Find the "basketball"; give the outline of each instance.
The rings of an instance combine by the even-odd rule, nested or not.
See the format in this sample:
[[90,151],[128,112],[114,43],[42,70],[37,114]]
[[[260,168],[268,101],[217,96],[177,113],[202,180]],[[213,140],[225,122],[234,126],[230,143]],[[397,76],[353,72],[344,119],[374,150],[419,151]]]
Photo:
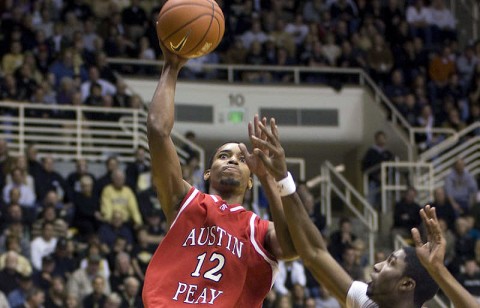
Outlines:
[[156,27],[158,39],[168,48],[174,53],[185,58],[197,58],[212,52],[219,44],[224,34],[225,26],[224,16],[222,10],[214,0],[168,0],[162,8],[158,16]]

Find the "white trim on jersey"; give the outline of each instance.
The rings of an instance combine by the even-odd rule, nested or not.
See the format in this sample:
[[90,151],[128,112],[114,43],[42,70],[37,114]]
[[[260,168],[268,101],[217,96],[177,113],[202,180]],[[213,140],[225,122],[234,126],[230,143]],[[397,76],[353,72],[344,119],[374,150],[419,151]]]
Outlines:
[[255,218],[258,216],[254,213],[252,213],[252,215],[250,219],[250,240],[254,248],[270,265],[272,269],[272,273],[271,288],[273,285],[278,272],[278,263],[275,261],[269,258],[263,251],[258,244],[255,238],[255,227],[254,229]]
[[194,190],[184,203],[182,205],[178,213],[170,227],[170,229],[172,228],[180,215],[186,207],[190,204],[193,199],[199,192],[199,190],[195,189]]
[[219,201],[217,197],[213,195],[209,195],[213,200],[215,203]]
[[235,207],[230,209],[230,212],[233,212],[238,211],[244,209],[242,206],[237,206]]

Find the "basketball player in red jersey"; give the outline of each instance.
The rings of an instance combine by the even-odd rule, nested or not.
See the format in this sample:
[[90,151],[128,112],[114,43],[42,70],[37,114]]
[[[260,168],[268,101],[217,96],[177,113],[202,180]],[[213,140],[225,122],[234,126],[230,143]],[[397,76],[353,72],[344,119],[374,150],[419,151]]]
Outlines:
[[[209,183],[209,194],[200,192],[182,179],[180,162],[170,135],[174,123],[174,98],[178,73],[187,60],[173,54],[161,46],[166,61],[150,107],[147,122],[153,181],[169,227],[168,233],[157,249],[147,269],[142,297],[146,307],[185,307],[210,306],[230,308],[235,307],[260,307],[274,280],[278,259],[289,259],[296,256],[288,231],[279,196],[273,178],[266,171],[260,159],[248,152],[243,144],[233,143],[224,144],[216,150],[211,164],[205,172],[204,177]],[[241,206],[246,190],[252,187],[251,171],[258,177],[267,195],[276,224],[261,219]],[[249,125],[249,135],[261,136],[256,117],[255,126]]]

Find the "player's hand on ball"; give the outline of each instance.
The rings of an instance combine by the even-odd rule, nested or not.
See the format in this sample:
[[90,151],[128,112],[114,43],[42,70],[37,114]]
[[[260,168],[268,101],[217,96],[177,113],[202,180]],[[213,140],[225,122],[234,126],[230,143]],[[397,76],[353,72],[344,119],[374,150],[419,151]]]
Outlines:
[[165,63],[165,65],[170,65],[178,69],[181,69],[185,64],[188,60],[187,58],[184,58],[172,52],[160,41],[159,40],[159,44],[162,51],[163,56]]

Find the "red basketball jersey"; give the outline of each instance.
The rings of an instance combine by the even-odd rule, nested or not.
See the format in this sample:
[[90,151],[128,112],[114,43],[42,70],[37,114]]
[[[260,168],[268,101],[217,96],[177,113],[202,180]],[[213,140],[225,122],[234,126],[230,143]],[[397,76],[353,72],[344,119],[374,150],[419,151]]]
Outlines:
[[240,206],[227,205],[220,197],[203,193],[192,187],[183,201],[177,216],[166,236],[157,249],[147,269],[142,295],[145,307],[180,307],[209,306],[230,308],[235,307],[250,308],[261,307],[264,298],[271,288],[277,271],[277,261],[264,249],[264,240],[268,227],[268,221],[261,219],[256,215]]

